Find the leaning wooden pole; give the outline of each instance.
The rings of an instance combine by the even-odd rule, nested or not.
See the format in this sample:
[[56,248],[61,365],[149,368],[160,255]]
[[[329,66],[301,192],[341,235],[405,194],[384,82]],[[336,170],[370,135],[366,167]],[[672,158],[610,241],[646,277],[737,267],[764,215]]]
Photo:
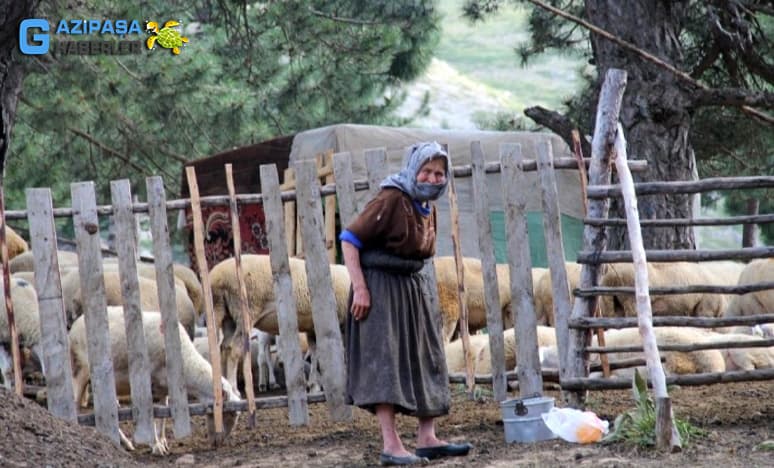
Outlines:
[[215,321],[211,285],[209,277],[209,269],[204,248],[204,224],[202,216],[199,192],[195,169],[193,166],[186,166],[186,174],[190,197],[193,220],[192,226],[194,238],[195,255],[201,279],[205,304],[208,344],[210,353],[213,379],[213,392],[214,396],[213,409],[214,439],[215,445],[220,445],[225,437],[223,422],[223,394],[221,380],[222,375],[220,353],[215,325]]
[[244,357],[243,362],[243,372],[245,389],[248,403],[248,425],[251,429],[255,428],[255,420],[256,410],[252,371],[252,361],[250,349],[250,331],[253,326],[250,316],[247,293],[241,263],[241,239],[240,222],[234,185],[232,164],[225,164],[226,175],[233,236],[234,254],[237,281],[239,288],[239,292],[241,311],[241,318],[245,332],[243,342]]
[[681,441],[672,417],[671,405],[666,386],[666,379],[660,358],[653,325],[649,291],[647,261],[639,223],[639,214],[633,179],[627,165],[626,143],[622,127],[619,122],[615,143],[615,162],[625,207],[629,240],[631,246],[635,276],[636,303],[638,323],[649,374],[656,400],[657,419],[656,424],[656,447],[662,450],[670,449],[674,451],[681,449]]
[[475,386],[474,363],[473,351],[470,343],[466,294],[464,282],[464,262],[461,251],[461,244],[459,228],[459,213],[454,178],[452,175],[448,183],[448,196],[450,208],[451,228],[451,234],[456,268],[458,293],[457,295],[459,312],[459,326],[466,366],[466,385],[469,398],[473,398]]
[[0,177],[0,254],[2,257],[2,268],[4,296],[9,332],[11,338],[12,356],[14,375],[14,387],[15,393],[19,396],[23,396],[23,383],[21,367],[21,358],[20,354],[18,333],[16,327],[11,292],[10,281],[9,256],[6,235],[6,227],[4,203],[4,189],[1,176]]

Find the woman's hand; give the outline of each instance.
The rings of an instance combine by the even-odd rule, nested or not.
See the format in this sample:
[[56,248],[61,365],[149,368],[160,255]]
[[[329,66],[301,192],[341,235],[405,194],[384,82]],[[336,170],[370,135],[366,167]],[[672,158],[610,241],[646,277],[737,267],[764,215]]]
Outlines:
[[351,309],[351,312],[356,321],[364,320],[367,316],[371,305],[370,293],[367,287],[364,285],[362,286],[353,288],[353,297]]

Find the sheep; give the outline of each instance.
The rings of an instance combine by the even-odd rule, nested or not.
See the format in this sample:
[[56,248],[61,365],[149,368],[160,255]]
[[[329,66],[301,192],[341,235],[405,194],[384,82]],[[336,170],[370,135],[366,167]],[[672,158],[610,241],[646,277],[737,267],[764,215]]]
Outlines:
[[[459,318],[458,293],[458,283],[455,259],[451,256],[440,256],[433,259],[435,270],[438,293],[438,300],[442,317],[444,341],[448,343],[455,334]],[[470,333],[487,327],[487,322],[481,261],[475,258],[463,257],[464,283],[466,291],[466,302],[468,313],[468,326]],[[509,311],[511,296],[508,265],[502,264],[496,266],[500,306],[504,328],[514,326]]]
[[[12,274],[24,271],[34,272],[34,257],[32,251],[28,250],[12,258],[9,264],[9,270]],[[61,276],[73,270],[78,268],[78,258],[77,253],[68,251],[58,250],[57,253],[57,260]]]
[[[716,285],[725,283],[725,278],[714,271],[720,270],[722,266],[705,268],[697,263],[688,262],[660,263],[647,263],[649,287],[671,287],[703,284]],[[718,294],[691,293],[675,295],[651,295],[652,312],[654,316],[674,315],[689,316],[719,317],[725,308],[725,297]],[[614,287],[625,286],[634,287],[634,271],[631,263],[618,263],[608,265],[607,270],[600,281],[600,285]],[[633,295],[602,296],[603,315],[622,316],[629,317],[636,316],[636,309]],[[727,266],[730,270],[735,267]]]
[[[489,335],[470,335],[472,352],[474,356],[474,373],[479,374],[492,374]],[[445,345],[447,368],[450,373],[459,372],[465,372],[465,363],[461,339],[457,339]],[[515,369],[517,364],[517,338],[512,327],[504,331],[504,357],[506,370]],[[538,347],[555,346],[556,342],[555,328],[544,326],[538,326],[536,330]]]
[[[717,372],[725,371],[725,360],[722,353],[717,350],[702,350],[690,352],[662,351],[661,356],[665,357],[664,369],[666,374],[687,374]],[[685,345],[703,342],[715,334],[713,332],[697,328],[683,327],[658,327],[654,329],[657,345],[678,344]],[[641,345],[642,341],[638,327],[605,331],[605,347],[611,347]],[[558,355],[554,346],[545,350],[542,362],[543,367],[552,368],[558,368]],[[609,360],[614,361],[643,356],[641,352],[636,353],[608,353]],[[614,371],[614,374],[628,376],[633,371],[629,370]],[[599,354],[595,354],[591,359],[592,362],[599,362]],[[592,340],[592,345],[597,346],[596,335]]]
[[[14,313],[14,320],[20,347],[28,348],[43,367],[42,351],[40,347],[41,333],[37,293],[31,284],[23,279],[14,276],[10,277],[11,297]],[[13,379],[13,368],[10,350],[11,339],[6,310],[5,300],[0,298],[0,373],[2,371],[3,385],[10,390]],[[4,297],[4,282],[0,280],[0,297]]]
[[[67,321],[70,326],[83,312],[83,305],[80,288],[80,276],[78,270],[66,274],[62,280],[62,291]],[[196,317],[193,304],[183,286],[175,286],[176,307],[179,320],[191,339],[194,335]],[[160,310],[158,291],[156,281],[143,277],[138,277],[140,293],[140,308],[144,311],[156,311]],[[120,277],[118,271],[107,269],[103,273],[106,301],[106,305],[123,305],[123,300]]]
[[[185,379],[185,387],[189,397],[204,403],[214,403],[212,366],[197,352],[185,329],[178,325],[182,359],[182,373]],[[127,343],[125,331],[123,306],[110,306],[106,310],[111,346],[111,354],[117,394],[126,395],[130,394],[129,361]],[[167,393],[167,380],[164,338],[161,332],[161,314],[157,312],[142,312],[142,320],[150,366],[151,383],[154,393],[160,392]],[[69,332],[69,339],[75,400],[78,405],[83,399],[90,376],[87,345],[87,335],[84,317],[80,316],[73,324]],[[239,392],[225,379],[221,377],[224,401],[240,401]],[[153,453],[166,454],[167,450],[165,439],[157,434],[156,441],[151,445]],[[224,416],[224,427],[227,435],[236,423],[236,415],[227,412]],[[128,449],[134,449],[129,442]],[[125,443],[129,440],[122,436]]]
[[17,233],[13,230],[10,226],[6,225],[5,233],[6,235],[6,243],[9,261],[20,255],[29,251],[28,243]]
[[[236,386],[238,365],[243,356],[242,345],[246,331],[242,327],[239,287],[236,277],[235,259],[229,258],[215,265],[210,272],[215,320],[215,324],[224,333],[221,345],[222,358],[225,363],[224,370],[229,381]],[[279,328],[269,255],[243,255],[241,259],[243,275],[248,297],[248,307],[253,327],[274,335],[279,335]],[[289,263],[297,314],[298,330],[309,334],[312,363],[312,375],[310,379],[310,386],[316,381],[316,355],[313,342],[314,326],[312,316],[310,291],[308,287],[304,260],[290,257]],[[343,324],[347,316],[350,285],[349,275],[344,265],[329,265],[336,304],[336,313],[339,324]]]
[[[173,263],[173,272],[175,279],[175,283],[184,286],[193,304],[197,317],[201,317],[203,313],[203,289],[198,277],[194,271],[188,267],[178,263]],[[137,268],[138,276],[156,280],[156,268],[153,263],[143,262],[137,262]],[[118,266],[117,259],[113,258],[105,258],[103,262],[103,269],[117,270]]]
[[[553,294],[550,270],[546,270],[533,285],[534,291],[535,311],[538,325],[555,326],[555,320],[553,306]],[[581,265],[573,262],[565,262],[568,283],[570,292],[579,286],[580,281]]]
[[[766,314],[774,313],[774,289],[768,289],[749,293],[742,295],[732,297],[723,315],[729,317]],[[738,285],[747,285],[774,281],[774,258],[751,261],[744,269],[739,276]],[[771,323],[768,327],[774,327]]]
[[[774,347],[752,347],[750,348],[729,348],[719,350],[725,359],[726,366],[726,370],[730,371],[737,370],[750,370],[774,368]],[[761,338],[745,334],[729,334],[717,333],[709,336],[706,341],[709,342],[744,342],[748,341],[752,342],[759,341]]]

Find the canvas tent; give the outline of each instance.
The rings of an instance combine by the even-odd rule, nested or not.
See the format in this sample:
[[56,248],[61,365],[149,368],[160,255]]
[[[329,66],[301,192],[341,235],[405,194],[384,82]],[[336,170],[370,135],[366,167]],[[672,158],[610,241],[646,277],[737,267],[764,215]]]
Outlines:
[[[352,154],[354,179],[366,179],[364,150],[382,147],[386,149],[390,173],[399,171],[407,147],[418,141],[434,140],[448,146],[453,166],[471,164],[470,143],[480,141],[487,161],[499,161],[499,148],[502,143],[519,143],[525,159],[537,159],[536,146],[541,141],[550,141],[555,157],[572,157],[569,147],[557,136],[550,133],[522,132],[469,131],[402,128],[346,124],[339,124],[301,132],[294,136],[289,159],[291,164],[296,160],[314,158],[316,154],[332,149],[334,153],[347,151]],[[579,173],[575,170],[556,170],[557,183],[566,257],[572,261],[581,247],[582,237],[583,197],[580,186]],[[527,209],[533,266],[547,266],[543,235],[541,193],[537,172],[529,172],[524,190],[528,195]],[[471,178],[456,179],[460,221],[461,250],[464,256],[480,256],[473,206]],[[486,174],[497,262],[507,262],[500,174]],[[449,218],[449,207],[446,195],[437,205],[439,213],[437,255],[453,255]],[[366,202],[367,192],[358,192],[358,210]]]
[[[417,141],[435,140],[448,146],[453,165],[466,165],[471,163],[470,147],[471,141],[480,141],[487,161],[498,161],[500,143],[520,143],[525,159],[536,159],[536,143],[547,140],[551,142],[555,157],[570,157],[571,153],[564,142],[556,136],[549,133],[435,130],[344,124],[340,124],[304,131],[191,162],[196,169],[198,184],[202,195],[227,195],[224,164],[233,163],[237,193],[260,193],[259,172],[260,164],[276,164],[281,178],[284,170],[295,160],[312,158],[329,150],[335,153],[348,151],[352,154],[353,174],[356,180],[366,180],[364,149],[386,148],[390,173],[400,168],[406,148]],[[573,260],[581,247],[583,204],[578,172],[574,170],[557,170],[557,179],[566,258]],[[205,251],[210,267],[233,253],[233,239],[227,207],[207,207],[204,216],[207,231]],[[530,172],[524,190],[528,195],[528,222],[533,266],[547,266],[542,221],[541,193],[536,172]],[[471,178],[455,179],[460,214],[461,246],[464,256],[479,257],[479,250],[473,208]],[[263,222],[263,211],[260,205],[240,205],[240,211],[243,253],[268,253]],[[497,261],[507,262],[500,174],[487,174],[492,225]],[[446,196],[437,203],[439,215],[437,255],[452,255],[448,200]],[[188,229],[188,251],[192,258],[191,214],[188,209],[184,223]],[[367,191],[357,192],[359,209],[366,203]],[[183,170],[181,197],[188,198],[185,174]]]

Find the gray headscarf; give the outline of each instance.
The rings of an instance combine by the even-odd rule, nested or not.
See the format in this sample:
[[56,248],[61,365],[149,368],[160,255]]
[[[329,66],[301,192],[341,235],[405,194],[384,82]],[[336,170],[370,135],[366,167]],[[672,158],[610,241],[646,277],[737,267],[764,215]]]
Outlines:
[[[451,165],[447,153],[439,143],[433,141],[417,143],[411,146],[406,153],[401,171],[386,178],[380,184],[380,188],[391,187],[398,188],[415,200],[422,202],[436,200],[444,194],[449,181]],[[429,161],[437,158],[444,158],[446,167],[446,176],[444,184],[417,183],[416,176],[421,167]]]

